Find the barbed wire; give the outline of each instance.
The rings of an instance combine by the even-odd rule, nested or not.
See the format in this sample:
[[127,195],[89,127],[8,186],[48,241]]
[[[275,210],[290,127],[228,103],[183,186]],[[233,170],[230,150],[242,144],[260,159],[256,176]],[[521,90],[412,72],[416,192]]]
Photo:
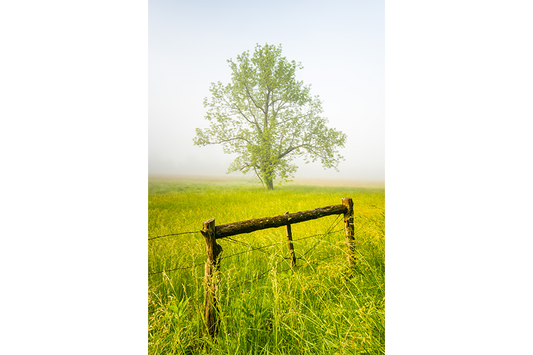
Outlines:
[[[261,249],[269,248],[278,244],[283,244],[287,242],[285,241],[277,242],[267,245],[256,247],[248,243],[244,242],[228,237],[222,239],[227,240],[234,243],[243,245],[249,248],[253,251],[260,251],[264,253],[269,254],[269,253]],[[338,215],[331,225],[327,228],[325,233],[322,233],[304,237],[291,240],[294,242],[319,236],[323,236],[341,231],[342,229],[331,231],[331,229],[340,223],[340,215]],[[184,270],[203,265],[205,263],[203,262],[189,266],[163,270],[154,272],[148,274],[149,276],[173,271]],[[165,235],[155,237],[147,239],[150,240],[170,236],[198,233],[202,231],[194,231],[192,232],[184,232]],[[228,256],[221,256],[220,260],[226,259],[242,254],[249,252],[250,250],[239,252],[232,254]],[[297,258],[302,258],[311,250],[315,248],[318,244],[318,241],[314,246],[307,250],[302,256]],[[281,256],[277,252],[275,255],[283,259],[290,259],[290,258]]]
[[[325,233],[322,233],[310,236],[294,239],[293,242],[314,237],[326,235],[335,233],[344,230],[340,229],[334,231],[330,231],[342,221],[339,220],[340,214],[328,228]],[[232,289],[243,286],[254,281],[257,281],[265,277],[273,269],[271,268],[260,274],[252,280],[247,280],[232,288]],[[318,241],[314,247],[310,248],[306,253],[296,259],[302,259],[306,261],[308,265],[314,264],[327,259],[334,256],[328,256],[319,260],[312,262],[307,261],[304,257],[310,250],[318,245]],[[293,269],[291,265],[289,267],[280,271],[282,273]],[[286,241],[282,242],[277,242],[270,245],[261,247],[262,248],[268,247],[277,244],[282,243],[286,243]],[[225,258],[227,258],[235,255],[244,253],[249,251],[246,251],[238,253],[229,256]],[[282,259],[292,259],[290,258],[284,258]]]
[[148,238],[148,240],[152,240],[156,239],[170,236],[174,236],[186,234],[191,234],[200,233],[201,231],[202,230],[197,230],[199,231],[183,232],[170,234]]
[[[333,232],[330,231],[337,225],[340,223],[340,216],[342,215],[338,215],[336,219],[333,222],[328,229],[326,229],[327,232],[323,234],[325,235],[333,233]],[[302,257],[308,254],[311,250],[315,249],[318,244],[318,241],[302,255],[300,256]]]
[[173,269],[169,269],[160,271],[154,272],[148,274],[149,276],[152,275],[169,272],[173,271],[189,269],[194,267],[203,265],[205,263],[203,262],[186,267],[182,267]]
[[[252,280],[247,280],[234,287],[231,288],[232,290],[236,288],[241,287],[247,284],[247,283],[251,283],[259,280],[264,278],[271,271],[272,271],[273,267],[272,267],[260,274]],[[308,265],[316,264],[319,262],[324,261],[324,260],[333,258],[335,256],[330,256],[328,255],[327,257],[316,260],[312,262],[307,261],[304,257],[299,257],[296,259],[300,259],[305,260]],[[278,271],[278,273],[285,273],[283,272],[289,271],[293,269],[291,265],[288,268]]]
[[[285,244],[288,242],[286,241],[282,241],[273,243],[268,245],[264,245],[259,247],[255,247],[251,244],[236,240],[235,240],[231,238],[227,237],[223,239],[225,240],[227,239],[238,244],[240,244],[248,247],[252,249],[252,251],[259,251],[267,253],[268,252],[263,251],[262,249],[268,248],[279,244]],[[320,236],[322,236],[335,233],[344,230],[342,229],[337,229],[337,230],[324,233],[317,234],[300,238],[294,239],[291,241],[294,242],[299,241]],[[249,252],[250,250],[240,252],[236,253],[226,256],[221,257],[221,261],[223,259],[227,259],[231,257]]]
[[[260,251],[268,254],[268,252],[261,250],[267,248],[274,246],[278,244],[286,244],[286,240],[281,242],[277,242],[259,247],[255,247],[249,244],[242,242],[240,244],[251,247],[252,251]],[[190,266],[164,270],[150,273],[148,275],[160,274],[161,273],[189,269],[194,267],[203,265],[206,262],[202,262]],[[304,237],[292,240],[294,242],[299,241],[320,236],[331,234],[343,231],[343,229],[337,229],[337,230],[319,234]],[[221,256],[219,260],[223,260],[250,252],[250,250],[247,250],[239,252],[226,256]],[[311,250],[315,248],[318,243],[315,243],[315,245],[309,249],[299,257],[296,257],[296,259],[304,259],[304,256]],[[285,257],[278,255],[281,259],[292,259],[289,257]],[[229,237],[223,239],[229,239]],[[234,242],[239,242],[238,240]]]

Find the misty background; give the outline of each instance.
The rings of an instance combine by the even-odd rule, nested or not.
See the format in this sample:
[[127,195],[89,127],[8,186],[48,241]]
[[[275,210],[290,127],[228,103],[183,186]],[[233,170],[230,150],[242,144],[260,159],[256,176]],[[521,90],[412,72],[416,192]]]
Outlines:
[[[306,164],[301,159],[295,160],[298,167],[295,178],[334,179],[384,182],[385,121],[384,2],[352,1],[271,1],[267,3],[248,1],[180,1],[154,0],[149,2],[148,14],[149,112],[148,136],[149,174],[224,175],[236,155],[225,155],[220,144],[203,147],[193,146],[194,129],[208,127],[202,100],[208,96],[210,83],[220,81],[227,85],[232,74],[227,62],[248,49],[252,54],[256,44],[282,44],[282,55],[303,65],[305,69],[297,71],[296,78],[311,86],[311,95],[318,95],[323,102],[324,115],[329,121],[328,127],[336,128],[347,134],[347,144],[339,151],[346,159],[339,164],[339,173],[333,169],[324,170],[319,162]],[[241,177],[242,173],[233,173],[229,176]]]

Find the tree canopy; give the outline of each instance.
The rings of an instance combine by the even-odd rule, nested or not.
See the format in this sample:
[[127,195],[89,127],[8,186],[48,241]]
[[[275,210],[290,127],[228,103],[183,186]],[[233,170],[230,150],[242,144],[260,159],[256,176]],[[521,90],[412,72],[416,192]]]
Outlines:
[[220,82],[210,84],[211,98],[204,98],[205,118],[211,123],[207,129],[196,129],[195,145],[202,146],[210,144],[221,144],[225,153],[238,155],[229,167],[228,172],[239,171],[246,173],[252,170],[268,189],[273,189],[273,180],[287,181],[294,176],[298,166],[291,162],[298,157],[302,157],[306,163],[320,161],[324,168],[335,168],[338,172],[338,163],[344,158],[336,151],[340,147],[344,147],[346,135],[340,131],[327,127],[328,120],[320,115],[323,113],[322,104],[318,96],[310,96],[310,86],[306,86],[295,78],[296,71],[304,67],[300,64],[281,56],[282,47],[265,44],[264,46],[257,45],[252,56],[246,50],[234,60],[228,60],[232,73],[231,82],[225,86]]

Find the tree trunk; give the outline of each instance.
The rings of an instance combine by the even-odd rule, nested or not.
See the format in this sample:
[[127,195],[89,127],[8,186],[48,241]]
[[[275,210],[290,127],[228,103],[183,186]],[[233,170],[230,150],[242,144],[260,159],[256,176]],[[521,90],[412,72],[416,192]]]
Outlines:
[[273,183],[273,179],[270,177],[265,176],[264,178],[265,182],[265,184],[268,190],[273,190],[274,188]]
[[[261,168],[261,173],[263,181],[265,185],[268,190],[273,190],[274,188],[273,184],[274,174],[274,165],[272,164],[270,155],[266,154],[262,157]],[[269,153],[269,150],[267,150],[267,153]]]
[[[269,115],[265,114],[264,129],[262,133],[261,138],[260,148],[259,152],[261,156],[261,161],[260,166],[261,170],[261,174],[265,185],[268,190],[273,190],[274,188],[273,184],[274,172],[275,165],[273,162],[273,158],[271,144],[271,140],[272,138],[268,129],[268,116]],[[267,103],[266,112],[268,112],[268,94],[267,97]]]

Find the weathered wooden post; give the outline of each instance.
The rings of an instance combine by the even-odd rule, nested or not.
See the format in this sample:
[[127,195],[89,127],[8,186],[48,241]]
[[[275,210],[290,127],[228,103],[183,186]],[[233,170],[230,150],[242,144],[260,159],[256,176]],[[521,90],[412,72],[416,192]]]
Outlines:
[[[295,253],[292,240],[292,236],[291,225],[287,223],[286,227],[287,241],[288,248],[291,258],[291,267],[294,268],[296,267],[296,260]],[[289,214],[288,210],[286,213],[285,211],[285,215]]]
[[205,307],[204,318],[207,330],[210,336],[214,337],[218,331],[218,325],[219,321],[217,313],[218,309],[218,292],[220,261],[218,257],[222,250],[222,247],[216,243],[215,226],[215,219],[209,219],[208,221],[204,222],[202,231],[201,232],[205,238],[206,244],[206,250],[207,258],[205,266]]
[[354,248],[355,244],[354,243],[354,220],[353,205],[353,201],[351,197],[344,197],[341,204],[347,207],[347,211],[344,215],[345,236],[347,244],[347,254],[348,264],[350,267],[354,265],[355,261]]

